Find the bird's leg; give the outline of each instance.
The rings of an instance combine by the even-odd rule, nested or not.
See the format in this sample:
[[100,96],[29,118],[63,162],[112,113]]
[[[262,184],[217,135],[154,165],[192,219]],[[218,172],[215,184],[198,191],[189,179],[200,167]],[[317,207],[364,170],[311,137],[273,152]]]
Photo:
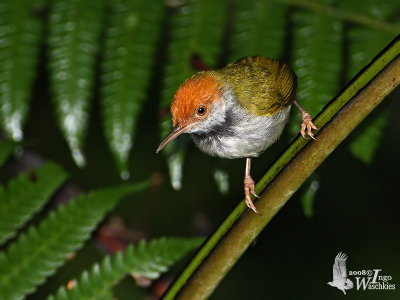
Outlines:
[[311,116],[299,105],[297,101],[294,101],[294,103],[301,113],[303,121],[302,123],[300,132],[304,139],[306,134],[305,131],[305,129],[307,129],[307,133],[312,139],[316,140],[312,132],[312,129],[318,129],[312,122]]
[[246,163],[244,181],[244,186],[245,198],[247,206],[255,212],[255,213],[260,215],[253,202],[252,201],[250,193],[256,197],[260,197],[255,193],[254,186],[255,188],[255,183],[250,174],[251,160],[252,159],[248,157],[247,159],[246,157]]

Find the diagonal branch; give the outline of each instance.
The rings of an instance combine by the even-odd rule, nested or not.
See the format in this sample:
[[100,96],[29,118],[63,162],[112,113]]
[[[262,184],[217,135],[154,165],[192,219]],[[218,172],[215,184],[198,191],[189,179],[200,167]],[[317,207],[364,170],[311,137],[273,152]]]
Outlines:
[[363,70],[351,84],[321,112],[314,122],[321,129],[317,135],[318,141],[307,141],[298,136],[288,148],[270,168],[256,186],[257,194],[264,190],[256,205],[262,214],[261,217],[253,213],[245,213],[246,206],[243,200],[237,206],[202,247],[194,258],[168,290],[163,299],[205,299],[211,294],[218,284],[260,232],[307,178],[347,136],[400,82],[400,35],[367,67]]

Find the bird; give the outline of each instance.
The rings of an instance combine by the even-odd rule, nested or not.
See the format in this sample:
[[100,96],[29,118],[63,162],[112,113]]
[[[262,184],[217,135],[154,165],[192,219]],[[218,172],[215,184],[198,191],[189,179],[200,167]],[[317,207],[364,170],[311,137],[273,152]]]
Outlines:
[[352,281],[348,278],[347,277],[347,270],[346,266],[347,256],[345,253],[339,252],[335,258],[335,260],[333,266],[333,281],[326,283],[329,285],[338,288],[338,289],[343,291],[344,294],[346,294],[346,290],[352,289],[354,285]]
[[306,134],[315,140],[312,130],[318,129],[312,122],[310,115],[300,106],[296,100],[297,77],[286,63],[263,56],[246,56],[220,69],[213,69],[197,72],[181,84],[175,93],[170,108],[173,126],[170,132],[159,145],[156,152],[160,152],[164,147],[183,133],[189,133],[199,149],[209,155],[229,159],[246,158],[244,185],[245,202],[255,213],[260,214],[250,196],[260,197],[255,193],[255,183],[250,174],[251,164],[251,158],[257,157],[279,138],[289,118],[289,113],[293,103],[299,108],[303,120],[300,131],[304,139]]

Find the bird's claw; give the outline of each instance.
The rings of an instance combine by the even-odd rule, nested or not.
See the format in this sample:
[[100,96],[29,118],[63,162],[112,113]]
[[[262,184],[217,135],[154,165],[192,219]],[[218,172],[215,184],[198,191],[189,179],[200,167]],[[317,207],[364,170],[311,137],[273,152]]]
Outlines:
[[306,129],[307,131],[307,135],[311,137],[312,139],[316,140],[313,133],[312,134],[312,129],[318,130],[318,129],[313,123],[311,117],[306,111],[303,111],[301,112],[303,121],[301,125],[301,129],[300,132],[304,139],[306,138]]
[[256,213],[256,214],[261,215],[259,211],[256,208],[251,198],[251,194],[258,198],[260,197],[255,193],[255,185],[254,180],[250,177],[245,177],[244,182],[244,188],[246,205]]

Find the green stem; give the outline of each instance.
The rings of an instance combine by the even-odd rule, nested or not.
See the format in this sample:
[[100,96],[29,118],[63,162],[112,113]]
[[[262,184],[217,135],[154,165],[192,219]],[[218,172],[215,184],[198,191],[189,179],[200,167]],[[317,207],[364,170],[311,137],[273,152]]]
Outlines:
[[274,1],[286,4],[291,5],[310,10],[321,15],[325,15],[332,16],[339,19],[367,27],[380,30],[391,32],[396,34],[400,31],[400,27],[398,25],[389,23],[383,21],[379,21],[368,16],[340,9],[329,5],[323,4],[317,2],[306,0],[272,0]]
[[375,59],[351,84],[321,112],[314,122],[321,129],[317,135],[317,141],[304,140],[301,136],[297,137],[288,148],[271,167],[256,185],[256,191],[258,195],[264,190],[262,197],[255,203],[261,213],[261,217],[251,212],[244,214],[247,205],[242,200],[202,247],[197,254],[164,295],[163,299],[175,299],[176,295],[181,299],[203,299],[210,295],[217,285],[260,232],[307,178],[339,144],[400,82],[400,36],[398,36],[386,50]]

